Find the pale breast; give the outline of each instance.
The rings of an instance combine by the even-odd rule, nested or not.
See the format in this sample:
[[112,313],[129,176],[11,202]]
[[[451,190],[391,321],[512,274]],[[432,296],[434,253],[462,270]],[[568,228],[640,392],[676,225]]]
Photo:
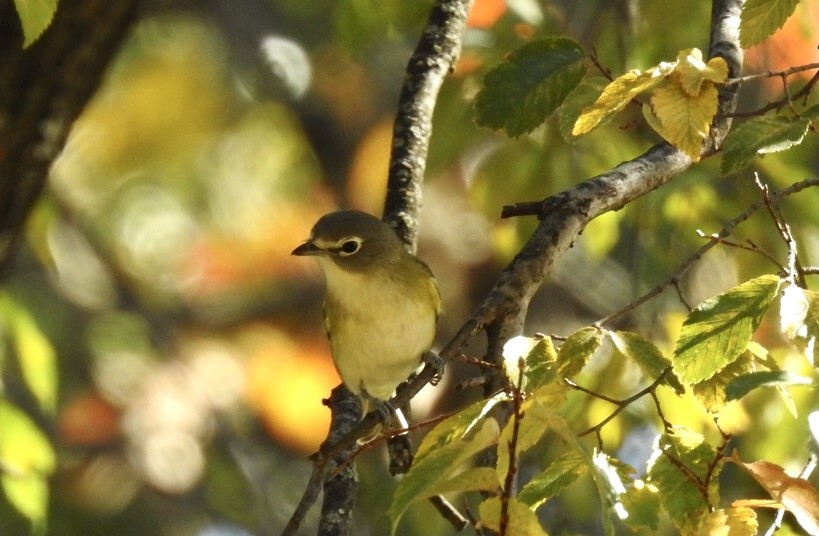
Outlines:
[[[335,289],[326,296],[331,350],[335,364],[343,381],[352,392],[359,393],[363,389],[371,396],[384,400],[390,398],[398,384],[405,380],[420,364],[421,355],[431,347],[434,337],[438,303],[431,303],[426,294],[428,281],[418,281],[426,287],[421,291],[410,292],[405,285],[386,279],[381,279],[378,284],[373,284],[372,278],[340,271],[328,275],[328,288]],[[412,299],[407,295],[417,295],[420,299]]]

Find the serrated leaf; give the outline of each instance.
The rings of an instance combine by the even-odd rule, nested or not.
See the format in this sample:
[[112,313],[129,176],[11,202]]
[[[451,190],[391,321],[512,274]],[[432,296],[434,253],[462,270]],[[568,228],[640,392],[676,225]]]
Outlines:
[[[508,504],[507,516],[508,522],[503,533],[507,536],[546,536],[546,532],[542,528],[534,512],[521,502],[510,497]],[[478,511],[481,525],[496,532],[500,531],[502,506],[500,497],[492,497],[480,503]]]
[[438,424],[431,430],[424,437],[416,452],[415,458],[416,462],[423,457],[441,447],[466,438],[478,428],[492,407],[505,398],[505,395],[498,395],[487,400],[480,400],[466,407]]
[[723,146],[724,151],[721,167],[722,172],[726,174],[736,171],[748,165],[755,156],[786,150],[802,142],[809,128],[810,121],[807,117],[797,118],[786,117],[781,115],[767,115],[750,119],[736,126],[728,135]]
[[703,518],[701,525],[697,533],[707,536],[753,536],[757,534],[758,524],[755,512],[750,508],[740,506],[715,510]]
[[813,380],[807,377],[801,376],[785,371],[774,370],[776,371],[760,371],[742,375],[734,378],[728,383],[725,389],[725,394],[728,401],[740,399],[755,389],[762,387],[782,386],[793,385],[809,385],[813,384]]
[[31,520],[37,522],[45,519],[48,502],[47,477],[54,471],[56,464],[56,456],[48,440],[27,415],[4,399],[0,398],[0,462],[2,486],[9,501],[22,514]]
[[585,53],[579,43],[564,37],[553,37],[530,42],[514,52],[502,63],[487,73],[475,102],[477,124],[495,129],[503,129],[509,136],[516,137],[532,130],[545,121],[582,79],[586,72]]
[[667,141],[685,153],[695,161],[698,161],[704,140],[708,135],[711,123],[716,113],[718,105],[718,92],[712,83],[705,82],[696,96],[691,96],[684,91],[681,85],[671,83],[654,91],[650,100],[651,117],[647,119],[652,127]]
[[5,322],[26,385],[37,400],[43,410],[50,414],[56,410],[57,388],[57,358],[53,347],[35,320],[28,311],[6,294],[0,294],[0,322]]
[[794,515],[801,527],[809,534],[815,535],[819,534],[819,491],[805,479],[793,477],[787,474],[781,466],[767,461],[759,461],[747,463],[734,456],[728,459],[744,469],[777,501],[785,508]]
[[566,451],[558,458],[551,462],[547,468],[527,482],[520,492],[517,499],[532,509],[535,509],[552,497],[558,494],[580,477],[588,472],[588,466],[584,455],[575,449],[571,449]]
[[714,413],[719,412],[730,399],[727,398],[726,391],[727,385],[736,378],[755,369],[756,364],[750,352],[744,352],[741,356],[709,378],[693,385],[692,390],[697,399],[703,404],[707,411]]
[[751,337],[778,291],[780,280],[776,275],[764,275],[746,282],[700,304],[690,313],[684,322],[676,346],[672,360],[675,371],[684,383],[694,384],[711,377],[718,371],[738,358],[745,350]]
[[644,72],[637,70],[630,71],[619,77],[606,86],[596,101],[590,106],[584,108],[574,125],[571,135],[578,136],[587,133],[619,111],[639,94],[654,88],[663,82],[666,76],[672,72],[676,63],[662,63],[657,66]]
[[39,38],[42,34],[50,25],[56,12],[58,4],[58,0],[14,0],[15,6],[22,25],[24,38],[23,48],[26,48]]
[[682,50],[677,56],[677,66],[674,73],[683,91],[690,96],[695,97],[699,95],[703,82],[707,81],[721,83],[727,79],[728,73],[728,66],[724,59],[717,57],[710,60],[706,63],[703,59],[702,52],[696,48]]
[[[708,513],[708,504],[694,481],[695,478],[703,483],[710,465],[716,454],[713,448],[705,442],[702,435],[681,428],[677,428],[659,436],[652,456],[648,463],[648,482],[657,488],[662,506],[669,515],[673,523],[684,533],[696,534],[695,530],[702,516]],[[712,482],[716,482],[721,465],[712,472]]]
[[593,104],[601,95],[608,82],[605,78],[598,76],[587,76],[572,90],[558,110],[559,123],[559,130],[564,140],[568,143],[575,143],[579,138],[572,133],[575,125],[582,112]]
[[664,382],[673,388],[678,394],[682,394],[685,389],[671,369],[671,360],[665,357],[655,345],[638,334],[624,331],[608,332],[608,334],[618,352],[628,359],[636,363],[649,378],[655,379],[665,372]]
[[450,480],[472,456],[497,443],[499,432],[495,420],[489,419],[482,422],[474,433],[468,438],[450,442],[430,452],[426,452],[424,456],[416,458],[410,470],[400,482],[393,496],[393,501],[388,513],[392,523],[392,530],[394,534],[399,520],[411,503],[435,495],[434,489]]
[[593,327],[585,327],[570,335],[558,350],[557,359],[558,375],[562,377],[570,378],[579,373],[601,344],[603,335],[602,331]]
[[740,43],[743,48],[748,48],[763,41],[784,25],[785,22],[794,11],[800,0],[747,0],[744,5],[740,17]]

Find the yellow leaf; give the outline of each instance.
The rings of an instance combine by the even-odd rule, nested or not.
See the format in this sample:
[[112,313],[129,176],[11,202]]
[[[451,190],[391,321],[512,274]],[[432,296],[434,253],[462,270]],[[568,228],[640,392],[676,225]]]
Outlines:
[[682,50],[678,55],[677,66],[672,76],[678,82],[685,93],[692,97],[698,96],[704,81],[719,83],[723,82],[727,79],[728,69],[726,62],[721,58],[713,58],[707,63],[703,62],[702,53],[698,48]]
[[633,70],[619,77],[607,85],[598,99],[590,106],[584,108],[577,120],[572,131],[572,135],[577,136],[584,134],[595,128],[598,124],[624,107],[639,94],[659,85],[674,68],[676,64],[664,62],[644,72]]
[[757,533],[758,525],[755,512],[750,508],[742,506],[716,510],[707,515],[702,521],[698,533],[710,536],[753,536]]
[[652,116],[645,115],[650,125],[665,139],[691,157],[694,161],[698,160],[702,145],[709,132],[710,124],[717,110],[718,94],[712,83],[704,84],[698,96],[691,96],[684,91],[680,85],[671,83],[654,91],[650,101]]
[[[542,528],[534,512],[524,504],[510,497],[508,504],[505,535],[510,536],[546,536],[546,532]],[[499,532],[501,523],[501,501],[499,497],[493,497],[486,500],[479,505],[479,513],[482,526]]]

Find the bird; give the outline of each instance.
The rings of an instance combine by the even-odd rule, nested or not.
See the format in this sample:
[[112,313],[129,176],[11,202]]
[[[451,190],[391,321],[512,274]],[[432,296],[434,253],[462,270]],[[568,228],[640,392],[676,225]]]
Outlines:
[[400,411],[387,405],[398,385],[404,381],[426,361],[436,367],[436,380],[440,375],[443,363],[431,350],[435,336],[438,317],[441,313],[441,297],[436,280],[428,266],[408,251],[390,226],[371,214],[355,210],[338,210],[324,215],[315,223],[307,240],[292,251],[294,256],[311,256],[317,260],[325,278],[324,320],[333,361],[344,385],[361,400],[365,415],[370,408],[378,410],[386,424],[394,413],[402,427],[408,426]]

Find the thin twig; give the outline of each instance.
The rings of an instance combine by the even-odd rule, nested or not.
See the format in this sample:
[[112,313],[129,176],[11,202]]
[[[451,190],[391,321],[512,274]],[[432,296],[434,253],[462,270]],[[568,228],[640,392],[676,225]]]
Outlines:
[[[689,258],[685,260],[671,276],[664,281],[622,308],[598,320],[594,325],[601,326],[635,309],[661,293],[671,285],[675,285],[690,268],[704,256],[706,252],[718,244],[720,239],[730,235],[736,226],[750,218],[755,213],[766,205],[764,200],[755,203],[739,215],[727,223],[718,233],[709,236],[710,241],[695,251]],[[796,193],[806,188],[819,186],[819,178],[810,178],[794,184],[785,189],[770,193],[770,203],[775,203],[785,197]]]
[[774,110],[778,110],[793,100],[809,95],[813,88],[819,80],[819,70],[811,79],[797,92],[791,96],[789,95],[781,99],[769,103],[755,110],[744,112],[734,112],[726,114],[724,117],[739,118],[759,116],[764,114],[769,111]]
[[723,84],[728,86],[739,84],[756,79],[789,76],[801,72],[812,70],[819,69],[819,63],[811,63],[809,64],[801,65],[778,71],[766,71],[728,79]]
[[509,455],[509,462],[502,492],[500,498],[501,506],[498,536],[506,536],[509,524],[509,501],[515,494],[518,469],[518,454],[517,447],[521,421],[524,416],[522,409],[523,394],[522,390],[525,367],[525,360],[521,357],[518,363],[518,374],[517,383],[512,386],[512,401],[513,407],[512,420],[512,435],[508,443]]

